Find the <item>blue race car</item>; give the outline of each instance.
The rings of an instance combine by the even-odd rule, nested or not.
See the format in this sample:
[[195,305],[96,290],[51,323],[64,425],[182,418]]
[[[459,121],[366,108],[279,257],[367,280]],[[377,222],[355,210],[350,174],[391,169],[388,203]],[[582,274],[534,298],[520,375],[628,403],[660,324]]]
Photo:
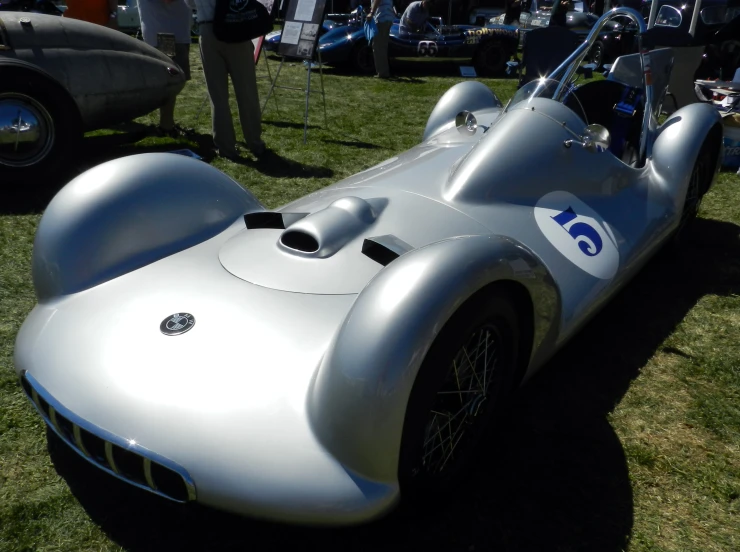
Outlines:
[[[389,57],[428,57],[471,59],[479,75],[492,76],[502,72],[511,56],[516,54],[519,39],[518,28],[503,25],[484,27],[468,25],[443,25],[441,18],[429,18],[424,33],[401,33],[398,19],[393,24],[390,32]],[[364,16],[361,10],[356,10],[346,24],[327,29],[326,22],[321,31],[318,49],[321,63],[346,68],[365,74],[372,74],[375,70],[372,50],[366,39],[363,26]],[[277,31],[266,36],[265,47],[269,50],[276,51],[280,42],[281,32]]]

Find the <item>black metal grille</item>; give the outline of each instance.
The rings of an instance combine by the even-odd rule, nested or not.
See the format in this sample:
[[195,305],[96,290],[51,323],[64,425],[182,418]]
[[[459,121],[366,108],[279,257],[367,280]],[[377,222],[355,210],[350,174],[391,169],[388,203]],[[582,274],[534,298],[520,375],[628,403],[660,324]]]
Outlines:
[[[195,499],[194,487],[183,475],[184,469],[179,472],[148,456],[137,451],[134,446],[122,446],[111,439],[106,439],[95,434],[95,428],[85,428],[63,415],[47,401],[31,383],[24,373],[21,377],[22,388],[41,414],[47,424],[72,448],[91,463],[111,474],[138,487],[178,502],[184,502]],[[124,439],[117,438],[118,443],[125,443]]]

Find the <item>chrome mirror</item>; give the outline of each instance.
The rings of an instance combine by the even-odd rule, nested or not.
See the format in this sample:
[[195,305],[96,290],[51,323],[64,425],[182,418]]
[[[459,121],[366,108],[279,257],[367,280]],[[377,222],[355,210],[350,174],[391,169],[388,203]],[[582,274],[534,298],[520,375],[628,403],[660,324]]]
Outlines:
[[587,126],[583,133],[583,140],[585,144],[585,147],[591,151],[605,151],[609,148],[611,140],[609,131],[602,125],[592,124]]
[[577,144],[591,152],[603,152],[609,149],[611,140],[609,131],[604,126],[596,124],[590,124],[584,130],[580,141],[569,139],[564,142],[565,148],[570,148],[573,144]]
[[477,121],[475,117],[471,112],[467,111],[462,111],[456,116],[455,123],[456,127],[460,133],[465,134],[474,134],[478,126]]

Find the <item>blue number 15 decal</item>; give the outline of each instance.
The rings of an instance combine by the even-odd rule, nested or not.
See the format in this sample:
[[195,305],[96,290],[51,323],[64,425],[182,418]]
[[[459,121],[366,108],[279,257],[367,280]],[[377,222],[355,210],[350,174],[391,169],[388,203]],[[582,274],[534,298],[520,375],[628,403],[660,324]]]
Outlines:
[[586,222],[580,222],[572,223],[573,220],[577,218],[577,214],[573,210],[571,206],[568,209],[555,216],[551,217],[554,220],[575,239],[581,251],[588,256],[595,256],[602,250],[603,244],[602,240],[598,232]]

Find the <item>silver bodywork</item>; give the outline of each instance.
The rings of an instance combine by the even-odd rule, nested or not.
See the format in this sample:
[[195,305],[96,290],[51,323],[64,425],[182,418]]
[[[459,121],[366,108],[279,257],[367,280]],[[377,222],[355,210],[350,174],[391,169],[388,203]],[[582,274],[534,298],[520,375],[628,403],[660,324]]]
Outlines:
[[[720,165],[721,127],[716,110],[698,103],[680,110],[659,127],[653,117],[662,96],[657,90],[645,121],[645,161],[631,165],[581,139],[586,122],[560,102],[538,96],[504,107],[482,83],[468,81],[452,87],[440,100],[429,119],[421,144],[358,174],[270,212],[238,184],[203,162],[171,154],[144,154],[108,162],[82,174],[58,193],[41,219],[34,246],[33,275],[39,302],[18,333],[15,355],[16,371],[47,422],[87,459],[126,480],[177,499],[157,486],[151,465],[167,466],[185,482],[180,497],[238,513],[300,523],[347,524],[365,521],[389,511],[399,498],[398,455],[409,393],[426,354],[444,324],[469,297],[486,286],[501,285],[525,297],[531,347],[521,375],[527,379],[613,296],[642,266],[678,226],[692,170],[701,145],[720,131],[712,177]],[[134,453],[146,466],[138,480],[115,463],[119,449]],[[552,221],[570,206],[578,213],[575,222],[589,228],[590,236]],[[195,323],[184,334],[164,335],[159,325],[184,319],[191,314]],[[85,447],[85,431],[106,442],[105,456],[96,458]],[[615,66],[613,77],[628,76],[639,56]],[[575,64],[585,55],[587,44],[572,56]]]
[[[83,21],[49,15],[23,12],[0,12],[0,76],[7,64],[21,62],[41,69],[67,90],[78,108],[84,130],[92,130],[131,120],[146,114],[160,107],[170,98],[178,94],[186,84],[184,74],[170,58],[144,43],[115,30]],[[0,77],[0,92],[2,92],[2,78]]]

